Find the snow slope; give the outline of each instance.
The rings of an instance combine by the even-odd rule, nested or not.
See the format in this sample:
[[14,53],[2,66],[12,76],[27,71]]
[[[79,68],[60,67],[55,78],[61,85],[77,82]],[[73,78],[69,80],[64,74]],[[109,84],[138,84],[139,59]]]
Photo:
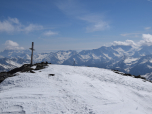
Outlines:
[[[18,73],[18,76],[8,78],[3,81],[0,85],[0,114],[152,114],[152,83],[148,82],[143,82],[143,80],[125,76],[121,76],[120,74],[116,74],[109,70],[97,68],[87,67],[68,66],[62,65],[49,65],[49,67],[39,71],[34,71],[37,73]],[[55,74],[55,76],[48,77],[48,74]]]

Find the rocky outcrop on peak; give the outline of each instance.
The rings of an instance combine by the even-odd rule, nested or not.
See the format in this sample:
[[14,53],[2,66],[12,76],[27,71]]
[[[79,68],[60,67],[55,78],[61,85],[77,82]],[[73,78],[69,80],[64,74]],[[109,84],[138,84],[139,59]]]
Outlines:
[[[29,64],[25,64],[20,67],[16,68],[13,69],[7,72],[0,72],[0,83],[4,80],[9,77],[16,76],[17,74],[17,72],[26,72],[35,73],[34,70],[39,70],[43,69],[47,66],[49,66],[47,65],[52,63],[44,62],[40,62],[42,63],[37,63],[33,65]],[[31,67],[35,66],[36,68],[35,69]]]

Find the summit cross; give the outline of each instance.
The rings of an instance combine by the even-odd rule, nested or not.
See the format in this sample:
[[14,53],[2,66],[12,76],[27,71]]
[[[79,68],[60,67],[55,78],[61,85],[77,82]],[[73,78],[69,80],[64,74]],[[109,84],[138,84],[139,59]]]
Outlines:
[[31,57],[31,67],[33,64],[33,56],[34,46],[34,42],[32,42],[32,48],[28,48],[31,50],[32,50]]

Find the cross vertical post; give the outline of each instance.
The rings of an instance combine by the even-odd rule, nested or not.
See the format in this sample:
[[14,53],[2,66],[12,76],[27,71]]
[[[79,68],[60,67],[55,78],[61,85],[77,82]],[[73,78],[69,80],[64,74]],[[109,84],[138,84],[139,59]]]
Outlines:
[[74,67],[75,65],[75,59],[73,65]]
[[33,56],[34,46],[34,42],[32,42],[32,48],[28,48],[32,51],[31,56],[31,67],[33,63]]

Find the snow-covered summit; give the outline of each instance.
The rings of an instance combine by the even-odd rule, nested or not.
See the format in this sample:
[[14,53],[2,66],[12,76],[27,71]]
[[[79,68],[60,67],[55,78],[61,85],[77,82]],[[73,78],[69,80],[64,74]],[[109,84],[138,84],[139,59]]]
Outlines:
[[[148,82],[143,82],[143,80],[125,76],[120,75],[113,72],[109,70],[97,68],[86,67],[82,67],[59,65],[54,65],[50,64],[47,68],[40,70],[34,72],[36,73],[18,73],[18,76],[8,78],[3,81],[0,85],[0,113],[3,114],[129,114],[127,113],[134,114],[151,114],[152,110],[152,83]],[[55,76],[47,76],[50,74],[55,74]]]

